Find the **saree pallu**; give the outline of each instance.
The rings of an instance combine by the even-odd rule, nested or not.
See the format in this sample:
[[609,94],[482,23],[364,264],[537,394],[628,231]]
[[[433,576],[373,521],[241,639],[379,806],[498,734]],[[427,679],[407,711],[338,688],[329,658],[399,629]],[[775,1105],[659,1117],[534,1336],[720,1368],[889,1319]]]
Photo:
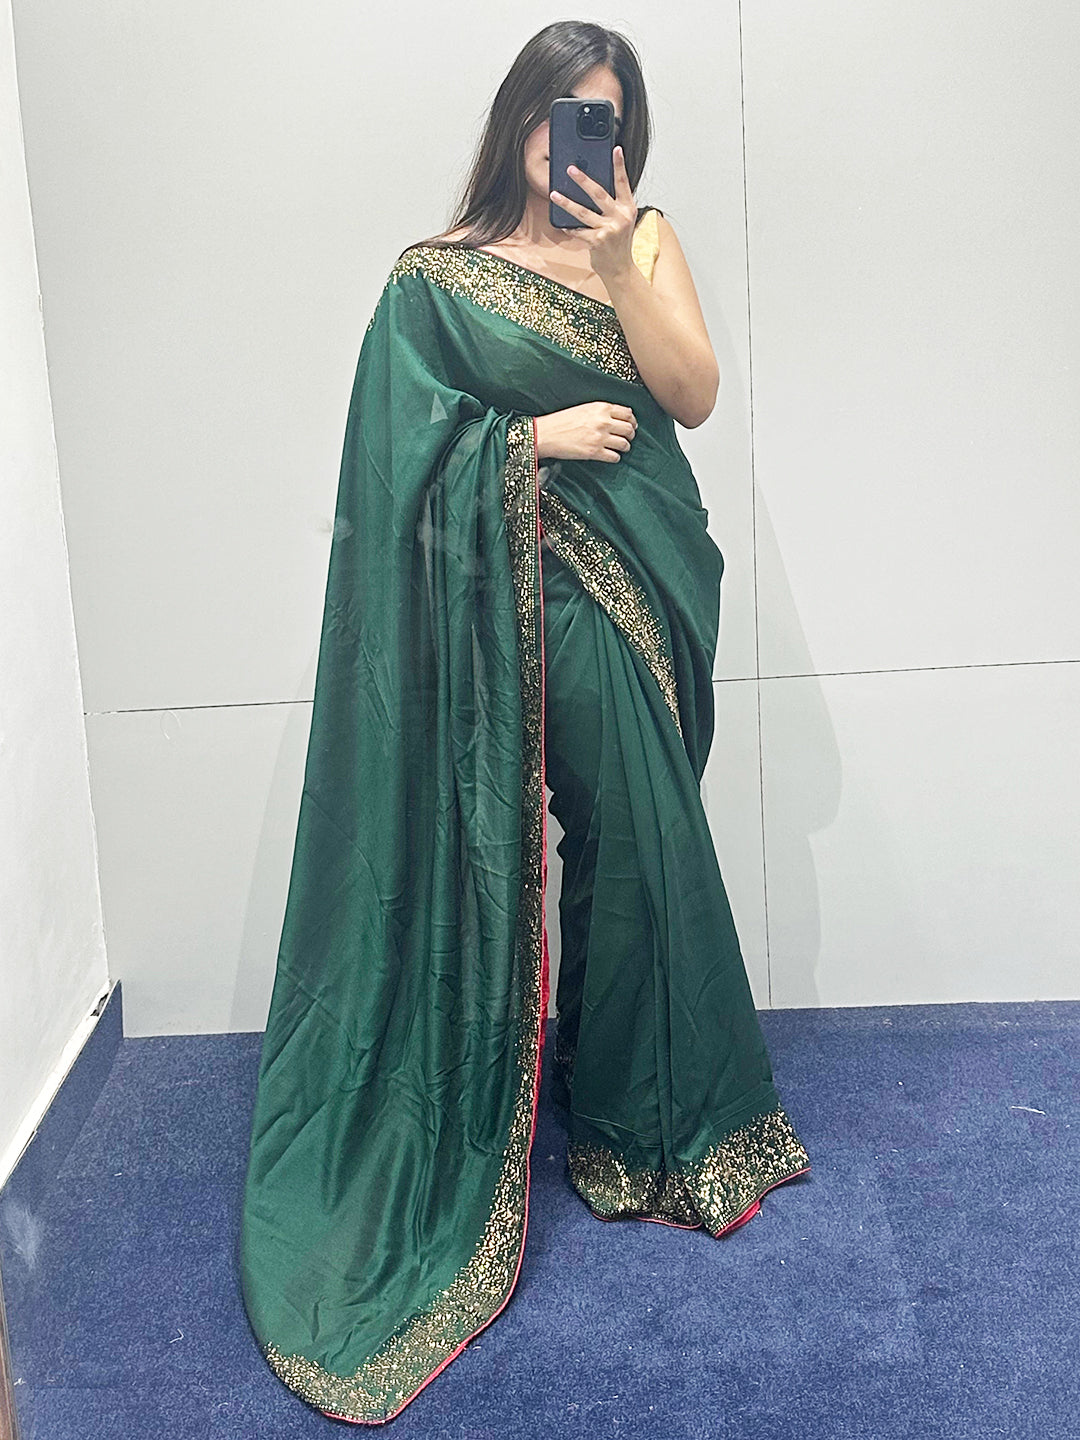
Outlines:
[[[809,1169],[809,1160],[778,1097],[698,789],[715,728],[712,682],[723,562],[672,421],[641,381],[613,307],[496,255],[466,248],[417,245],[396,260],[363,338],[346,427],[307,756],[287,903],[259,1069],[242,1211],[239,1262],[243,1301],[265,1360],[291,1389],[331,1417],[376,1424],[396,1416],[509,1302],[523,1257],[549,986],[543,899],[547,869],[545,782],[564,830],[554,1095],[567,1127],[567,1178],[597,1218],[653,1220],[726,1234],[754,1215],[766,1190]],[[619,462],[537,461],[534,417],[594,399],[632,406],[638,431]]]

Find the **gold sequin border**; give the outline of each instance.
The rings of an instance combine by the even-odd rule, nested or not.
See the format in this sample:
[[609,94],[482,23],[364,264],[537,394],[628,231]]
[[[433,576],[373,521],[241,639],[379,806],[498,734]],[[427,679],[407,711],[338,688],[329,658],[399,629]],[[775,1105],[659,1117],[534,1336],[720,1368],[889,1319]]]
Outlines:
[[[595,368],[633,384],[644,385],[614,308],[501,256],[465,247],[419,244],[404,251],[393,264],[385,285],[396,283],[403,275],[420,275],[450,294],[458,295],[537,334]],[[366,330],[375,322],[373,313]]]
[[568,1145],[567,1158],[572,1185],[593,1210],[604,1219],[655,1219],[693,1227],[703,1225],[711,1234],[718,1234],[773,1186],[810,1168],[810,1159],[781,1105],[741,1125],[697,1160],[680,1166],[678,1170],[632,1169],[613,1150],[589,1142]]
[[521,883],[515,942],[515,963],[522,985],[522,1021],[517,1032],[516,1061],[519,1080],[513,1118],[488,1221],[475,1252],[448,1287],[400,1327],[387,1345],[349,1376],[335,1374],[300,1354],[287,1355],[271,1342],[261,1347],[266,1360],[288,1387],[330,1415],[357,1422],[380,1423],[396,1415],[431,1377],[501,1310],[513,1290],[525,1241],[530,1150],[534,1125],[541,1035],[543,882],[542,631],[540,606],[535,433],[531,415],[508,419],[503,494],[519,639],[522,737],[521,792]]
[[543,532],[557,556],[573,570],[586,590],[601,606],[642,657],[656,680],[681,737],[682,732],[674,667],[666,634],[643,589],[631,573],[615,548],[552,491],[541,488],[539,496],[540,515]]

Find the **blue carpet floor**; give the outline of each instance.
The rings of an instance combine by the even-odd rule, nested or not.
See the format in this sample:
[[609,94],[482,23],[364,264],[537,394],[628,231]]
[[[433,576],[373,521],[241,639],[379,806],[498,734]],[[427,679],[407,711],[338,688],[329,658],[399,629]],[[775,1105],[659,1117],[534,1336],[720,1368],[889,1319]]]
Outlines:
[[22,1440],[202,1440],[392,1434],[398,1437],[612,1437],[904,1440],[908,1437],[1063,1440],[1080,1434],[1080,1127],[1077,1123],[1080,1002],[766,1011],[761,1016],[782,1101],[811,1157],[812,1171],[767,1193],[760,1214],[725,1238],[649,1223],[595,1219],[565,1178],[563,1134],[550,1111],[548,1062],[532,1159],[530,1222],[519,1283],[506,1309],[387,1427],[356,1426],[328,1419],[287,1390],[260,1357],[243,1310],[235,1265],[238,1217],[260,1040],[257,1034],[124,1040],[98,1100],[38,1214],[8,1214],[5,1276]]

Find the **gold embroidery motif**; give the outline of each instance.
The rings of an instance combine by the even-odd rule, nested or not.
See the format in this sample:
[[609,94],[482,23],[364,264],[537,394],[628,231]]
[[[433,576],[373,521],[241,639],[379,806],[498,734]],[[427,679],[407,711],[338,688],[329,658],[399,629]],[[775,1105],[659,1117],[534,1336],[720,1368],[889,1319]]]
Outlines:
[[646,595],[613,546],[595,531],[550,490],[541,487],[539,497],[540,515],[544,535],[559,558],[573,570],[587,591],[598,602],[643,658],[651,671],[673,716],[680,735],[682,731],[673,663],[665,631],[650,606]]
[[[464,247],[420,244],[409,248],[396,260],[385,283],[389,285],[405,274],[419,274],[448,292],[459,295],[538,334],[594,367],[633,384],[643,385],[614,307],[500,256]],[[375,322],[373,313],[366,329]]]
[[810,1168],[810,1160],[783,1108],[779,1106],[737,1128],[698,1160],[681,1166],[678,1170],[629,1169],[618,1155],[606,1147],[581,1143],[569,1145],[567,1154],[571,1180],[576,1190],[598,1215],[606,1219],[655,1219],[692,1226],[703,1225],[714,1236],[727,1227],[771,1187]]
[[534,1123],[542,1024],[543,853],[544,797],[542,763],[542,632],[539,600],[537,464],[532,416],[522,415],[508,420],[503,496],[518,624],[522,735],[521,796],[521,889],[515,945],[515,975],[521,979],[521,1012],[516,1051],[518,1083],[514,1114],[488,1222],[475,1252],[450,1285],[416,1315],[408,1319],[385,1347],[350,1376],[336,1374],[300,1354],[285,1355],[271,1342],[262,1348],[267,1362],[289,1387],[329,1415],[354,1421],[378,1423],[394,1417],[428,1380],[498,1314],[511,1295],[523,1251],[527,1221],[529,1162]]

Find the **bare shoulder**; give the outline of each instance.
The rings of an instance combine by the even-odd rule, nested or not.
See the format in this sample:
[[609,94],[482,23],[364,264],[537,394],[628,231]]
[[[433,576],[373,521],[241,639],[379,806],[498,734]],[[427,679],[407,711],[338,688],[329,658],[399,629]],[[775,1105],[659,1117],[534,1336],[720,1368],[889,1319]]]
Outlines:
[[450,231],[441,233],[433,238],[440,240],[446,240],[453,241],[462,238],[468,231],[469,226],[461,226]]
[[674,225],[662,211],[655,209],[658,242],[657,261],[662,255],[670,262],[674,261],[677,269],[679,260],[688,269],[684,254]]
[[657,229],[659,244],[652,277],[653,288],[661,294],[680,316],[703,335],[707,332],[692,274],[675,228],[666,215],[657,212]]

